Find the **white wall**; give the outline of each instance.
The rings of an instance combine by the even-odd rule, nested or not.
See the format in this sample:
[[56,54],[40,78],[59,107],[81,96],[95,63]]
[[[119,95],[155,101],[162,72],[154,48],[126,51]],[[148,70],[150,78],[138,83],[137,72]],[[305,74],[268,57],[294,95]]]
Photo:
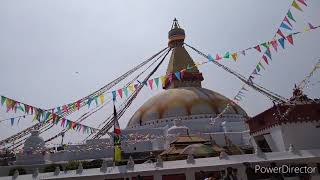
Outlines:
[[320,148],[320,128],[316,128],[316,126],[320,124],[319,122],[314,121],[312,122],[294,123],[282,125],[282,130],[284,141],[285,150],[289,148],[290,144],[293,144],[296,149],[315,149]]

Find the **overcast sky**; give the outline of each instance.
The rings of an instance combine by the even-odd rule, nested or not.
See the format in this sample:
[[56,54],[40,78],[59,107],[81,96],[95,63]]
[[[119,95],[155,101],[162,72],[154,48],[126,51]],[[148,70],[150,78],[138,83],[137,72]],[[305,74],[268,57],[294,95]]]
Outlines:
[[[186,42],[196,47],[203,52],[214,54],[241,50],[269,40],[272,38],[291,4],[292,0],[284,1],[272,0],[268,1],[246,0],[209,0],[197,1],[193,0],[175,1],[170,0],[154,1],[144,0],[138,1],[66,0],[57,0],[53,1],[45,0],[1,0],[0,5],[0,94],[45,109],[72,102],[93,92],[116,78],[123,73],[167,46],[167,34],[171,26],[173,18],[177,17],[180,24],[186,31]],[[291,96],[293,86],[304,78],[316,62],[320,55],[320,30],[316,30],[294,37],[294,46],[287,45],[285,50],[281,50],[277,53],[272,51],[273,60],[255,81],[263,86],[288,98]],[[199,67],[204,76],[203,87],[219,92],[230,98],[234,96],[243,84],[231,75],[212,64],[208,64]],[[296,21],[293,25],[293,31],[302,31],[309,21],[315,26],[320,25],[320,1],[314,0],[307,0],[308,7],[301,6],[304,12],[291,9]],[[224,60],[220,62],[248,77],[262,56],[255,51],[251,51],[245,57],[241,55],[236,63],[231,60]],[[267,98],[255,92],[250,90],[240,105],[252,116],[270,107],[271,103]],[[136,109],[148,98],[163,90],[162,89],[151,91],[147,89],[143,90],[131,107],[122,118],[120,123],[123,129]],[[17,125],[11,126],[9,121],[0,123],[0,140],[32,125],[31,118],[25,118]],[[84,124],[96,127],[113,111],[110,104],[100,111],[86,120]],[[314,98],[320,96],[320,88],[319,83],[305,89],[305,93]],[[74,131],[67,134],[67,141],[81,141],[85,136]],[[0,119],[16,116],[17,114],[7,113],[1,108]],[[167,59],[154,77],[165,74]],[[203,61],[203,58],[187,49],[195,61]],[[42,135],[46,138],[62,129],[56,128]],[[311,79],[311,83],[319,82],[319,72]],[[87,111],[87,109],[69,118],[73,119]]]

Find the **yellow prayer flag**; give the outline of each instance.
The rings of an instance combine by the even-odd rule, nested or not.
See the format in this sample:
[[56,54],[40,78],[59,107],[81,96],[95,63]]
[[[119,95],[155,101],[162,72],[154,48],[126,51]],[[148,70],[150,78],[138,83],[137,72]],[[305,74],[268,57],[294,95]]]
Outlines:
[[37,121],[37,116],[35,115],[34,114],[32,122],[33,121]]
[[160,79],[163,87],[165,84],[166,76],[161,76]]
[[300,7],[296,2],[295,0],[292,2],[292,6],[301,11],[303,11]]
[[134,92],[135,88],[134,90],[134,84],[130,84],[128,87],[128,88],[131,93]]
[[234,61],[238,60],[237,59],[237,55],[238,56],[236,52],[234,53],[231,54],[231,55]]
[[121,147],[116,145],[115,147],[114,145],[114,161],[116,162],[120,162],[121,160],[121,153],[122,155],[121,151]]
[[100,98],[101,105],[102,104],[104,104],[104,94],[101,94],[99,98]]

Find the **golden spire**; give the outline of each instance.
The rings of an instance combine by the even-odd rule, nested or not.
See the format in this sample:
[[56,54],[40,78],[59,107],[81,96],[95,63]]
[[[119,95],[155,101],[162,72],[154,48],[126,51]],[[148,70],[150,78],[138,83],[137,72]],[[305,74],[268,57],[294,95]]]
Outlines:
[[[169,41],[168,42],[168,46],[172,48],[172,52],[166,73],[167,77],[165,85],[163,88],[165,89],[183,87],[201,87],[201,82],[203,79],[202,75],[199,71],[194,62],[184,47],[185,31],[180,26],[178,22],[175,17],[171,29],[168,34]],[[180,71],[180,77],[178,77]]]

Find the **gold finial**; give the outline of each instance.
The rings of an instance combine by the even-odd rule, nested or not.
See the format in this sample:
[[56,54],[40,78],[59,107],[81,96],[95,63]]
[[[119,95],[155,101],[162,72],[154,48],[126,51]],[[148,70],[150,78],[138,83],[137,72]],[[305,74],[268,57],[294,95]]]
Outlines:
[[173,47],[182,46],[185,38],[185,31],[180,27],[177,19],[175,18],[174,17],[173,23],[168,35],[169,41],[168,43],[169,47]]

